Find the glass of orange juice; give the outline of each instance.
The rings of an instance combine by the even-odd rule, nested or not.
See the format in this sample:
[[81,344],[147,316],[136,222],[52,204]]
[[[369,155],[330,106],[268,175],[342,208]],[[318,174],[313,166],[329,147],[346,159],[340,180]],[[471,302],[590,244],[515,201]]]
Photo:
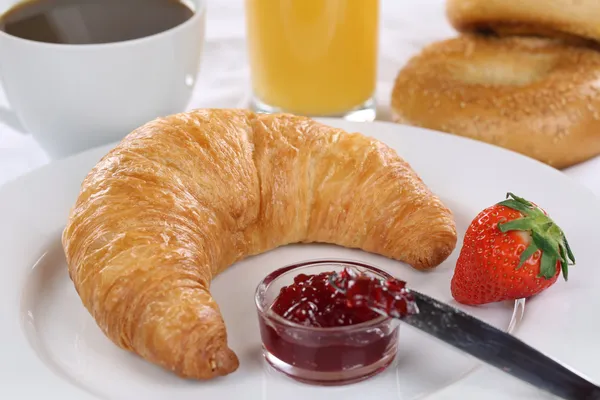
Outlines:
[[260,112],[284,112],[312,116],[336,116],[354,120],[372,120],[376,117],[374,99],[377,64],[379,4],[378,0],[246,0],[246,16],[253,95],[253,108]]

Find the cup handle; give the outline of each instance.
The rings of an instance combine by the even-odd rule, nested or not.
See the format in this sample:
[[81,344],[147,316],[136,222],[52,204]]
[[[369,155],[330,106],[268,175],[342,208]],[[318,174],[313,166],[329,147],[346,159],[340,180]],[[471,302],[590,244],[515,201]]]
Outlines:
[[20,133],[25,134],[27,133],[26,129],[23,126],[15,112],[4,106],[0,106],[0,121],[12,129]]

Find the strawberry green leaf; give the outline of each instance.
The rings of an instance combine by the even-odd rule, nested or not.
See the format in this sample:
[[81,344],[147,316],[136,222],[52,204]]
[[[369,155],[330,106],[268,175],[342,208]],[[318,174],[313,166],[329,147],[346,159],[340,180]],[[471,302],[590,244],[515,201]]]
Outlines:
[[519,263],[517,267],[516,266],[516,270],[520,269],[525,262],[538,250],[538,248],[534,242],[532,241],[529,245],[523,252],[520,257]]
[[561,235],[559,228],[551,221],[549,221],[549,222],[541,224],[540,225],[540,230],[545,232],[544,233],[553,237],[557,237],[556,236],[560,237]]
[[498,224],[498,227],[502,233],[507,232],[513,230],[526,231],[530,231],[535,225],[535,220],[532,218],[520,218],[522,219],[517,219],[507,222]]
[[533,241],[540,249],[542,253],[539,276],[548,279],[552,278],[556,272],[556,266],[561,257],[560,256],[558,246],[555,245],[551,238],[541,234],[536,229],[531,232]]
[[497,204],[499,205],[508,207],[515,210],[519,211],[525,215],[526,216],[530,214],[532,210],[532,208],[525,205],[515,200],[509,199],[510,200],[505,200]]
[[506,198],[511,198],[518,202],[519,202],[529,207],[533,207],[533,204],[525,199],[515,195],[513,193],[509,192],[508,191]]
[[556,260],[560,258],[558,246],[553,245],[553,242],[549,238],[535,230],[531,231],[532,237],[533,240],[543,253],[553,257]]
[[565,252],[565,248],[561,245],[559,245],[559,251],[561,258],[561,266],[563,277],[567,282],[568,280],[568,261]]
[[568,256],[572,263],[575,263],[575,258],[573,254],[567,239],[565,235],[563,233],[563,242],[565,246],[567,253]]
[[556,271],[556,258],[552,257],[552,255],[546,252],[542,252],[540,270],[540,274],[538,275],[547,279],[551,279],[555,275]]

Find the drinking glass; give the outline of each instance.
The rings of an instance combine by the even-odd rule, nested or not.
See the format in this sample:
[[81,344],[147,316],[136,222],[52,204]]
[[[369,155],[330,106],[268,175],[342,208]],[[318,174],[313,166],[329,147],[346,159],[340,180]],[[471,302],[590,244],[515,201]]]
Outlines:
[[379,4],[378,0],[246,0],[246,13],[249,57],[250,61],[253,95],[252,107],[258,112],[288,112],[301,115],[342,117],[352,120],[373,120],[375,116],[375,105],[374,98],[377,64]]

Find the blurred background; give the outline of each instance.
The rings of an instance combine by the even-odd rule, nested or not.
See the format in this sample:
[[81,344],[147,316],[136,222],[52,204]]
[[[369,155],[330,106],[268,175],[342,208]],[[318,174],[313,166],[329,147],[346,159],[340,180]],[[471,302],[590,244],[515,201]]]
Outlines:
[[[207,22],[206,41],[196,88],[188,108],[215,107],[248,107],[251,99],[250,74],[246,42],[245,0],[207,0]],[[378,64],[376,94],[377,120],[389,120],[389,105],[392,86],[399,69],[424,46],[432,42],[457,35],[451,27],[444,15],[444,0],[380,0],[380,8]],[[0,89],[0,184],[12,179],[26,172],[49,162],[49,158],[29,134],[23,133],[16,118],[6,110],[7,103],[3,93]]]

